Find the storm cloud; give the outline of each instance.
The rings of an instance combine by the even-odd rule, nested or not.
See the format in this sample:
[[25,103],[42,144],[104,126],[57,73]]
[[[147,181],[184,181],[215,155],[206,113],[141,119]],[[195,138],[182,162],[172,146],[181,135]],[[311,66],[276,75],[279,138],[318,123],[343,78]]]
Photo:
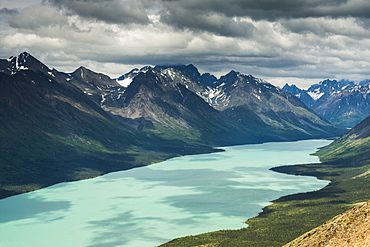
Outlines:
[[266,20],[267,21],[283,21],[306,18],[318,18],[322,17],[336,19],[352,17],[361,18],[370,18],[370,2],[365,0],[329,0],[325,1],[317,0],[303,0],[299,1],[293,0],[283,0],[279,1],[273,0],[232,0],[228,1],[218,0],[191,0],[187,1],[179,0],[162,0],[162,6],[163,10],[161,14],[161,20],[169,25],[184,29],[184,28],[214,32],[221,35],[230,36],[243,36],[242,33],[246,34],[252,30],[252,26],[246,27],[246,23],[241,22],[235,17],[245,18],[249,18],[256,21]]
[[3,28],[0,32],[0,53],[10,56],[26,50],[58,69],[68,71],[82,65],[114,77],[124,73],[132,68],[147,65],[166,64],[193,63],[203,71],[220,75],[232,69],[267,79],[279,85],[294,81],[312,83],[325,78],[361,80],[370,77],[370,2],[363,0],[329,0],[325,1],[313,0],[229,0],[92,0],[29,0],[25,1],[15,0],[0,3],[0,20]]
[[176,9],[182,9],[187,11],[191,17],[194,10],[219,13],[229,17],[243,17],[247,16],[255,20],[265,20],[274,21],[280,19],[302,18],[311,17],[331,17],[336,18],[352,16],[353,17],[362,17],[369,18],[370,16],[369,10],[370,4],[367,0],[328,0],[324,1],[318,0],[302,0],[298,1],[294,0],[282,0],[278,1],[274,0],[261,0],[257,1],[253,0],[232,0],[228,1],[216,0],[191,0],[187,1],[179,0],[163,0],[163,5],[167,8],[170,13],[176,13]]
[[4,8],[0,9],[0,14],[11,15],[17,14],[18,12],[18,10],[16,9],[15,9]]
[[94,19],[102,21],[109,23],[124,24],[147,24],[150,22],[147,11],[153,4],[150,3],[150,1],[120,0],[88,0],[90,1],[82,0],[45,0],[44,3],[49,3],[59,8],[64,9],[68,11],[72,14],[76,14],[82,17]]
[[238,37],[249,36],[254,29],[253,24],[247,20],[249,19],[256,21],[264,20],[271,21],[290,20],[304,18],[318,18],[322,17],[335,19],[352,17],[370,19],[370,2],[365,0],[329,0],[325,1],[317,0],[283,0],[279,1],[273,0],[232,0],[228,1],[220,0],[107,0],[45,0],[42,2],[51,4],[72,14],[76,14],[84,18],[88,18],[115,24],[139,24],[146,25],[151,23],[150,14],[156,14],[162,22],[170,26],[180,29],[187,29],[195,31],[207,31],[218,35]]

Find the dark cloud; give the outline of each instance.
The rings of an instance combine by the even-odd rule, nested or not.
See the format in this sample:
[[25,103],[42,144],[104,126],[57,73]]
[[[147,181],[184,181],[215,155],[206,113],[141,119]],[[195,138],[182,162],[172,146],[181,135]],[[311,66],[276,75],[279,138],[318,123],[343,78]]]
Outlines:
[[355,17],[370,18],[370,2],[365,0],[328,0],[324,1],[320,0],[282,0],[278,1],[274,0],[231,0],[227,1],[223,0],[162,0],[161,5],[162,10],[161,14],[161,21],[169,25],[177,28],[198,31],[205,31],[224,36],[239,37],[248,37],[254,29],[253,24],[247,21],[248,19],[256,21],[265,20],[273,22],[277,21],[308,18],[340,18]]
[[0,9],[0,14],[13,15],[17,14],[18,12],[18,10],[16,9],[15,9],[4,8]]
[[[355,17],[370,18],[370,1],[364,0],[328,0],[324,1],[320,0],[257,0],[168,0],[43,0],[44,3],[49,3],[58,8],[64,10],[70,14],[75,14],[86,19],[92,19],[115,24],[137,24],[146,25],[151,23],[150,14],[157,14],[161,22],[178,29],[199,32],[207,32],[222,36],[231,37],[251,37],[255,29],[253,21],[266,20],[271,22],[275,21],[288,20],[312,17],[339,18]],[[292,27],[293,30],[299,27]]]
[[[13,55],[25,50],[49,58],[44,62],[68,72],[81,64],[115,76],[126,71],[122,66],[130,70],[133,63],[136,67],[160,64],[195,64],[205,71],[220,75],[232,69],[264,78],[318,78],[341,78],[362,79],[369,77],[370,57],[370,1],[366,0],[230,0],[56,0],[43,0],[43,4],[39,4],[40,0],[36,0],[33,6],[25,5],[23,0],[14,0],[17,4],[10,5],[0,11],[0,53]],[[65,60],[60,61],[60,54],[65,54]],[[45,56],[52,51],[56,56]]]
[[85,18],[90,18],[102,21],[109,23],[120,24],[148,24],[150,20],[147,13],[147,9],[149,5],[143,1],[127,0],[82,0],[46,0],[43,2],[47,2],[55,6],[66,10]]
[[281,25],[283,26],[292,32],[302,34],[313,34],[319,37],[327,37],[331,36],[336,35],[351,37],[358,39],[370,38],[369,33],[367,30],[370,20],[361,18],[356,19],[354,18],[343,18],[339,19],[325,18],[299,18],[301,19],[288,20],[284,20],[280,21]]
[[175,15],[180,8],[188,13],[189,19],[193,16],[192,12],[201,11],[205,13],[210,12],[219,13],[229,17],[233,17],[237,16],[242,17],[249,17],[256,20],[268,20],[273,21],[279,19],[283,19],[313,17],[346,17],[350,16],[355,17],[363,17],[370,18],[370,2],[365,0],[328,0],[324,1],[320,0],[278,0],[231,0],[227,1],[221,0],[195,0],[191,1],[173,0],[163,0],[163,4],[167,9],[167,13]]
[[219,35],[223,36],[236,37],[250,37],[254,30],[254,25],[250,22],[246,21],[242,21],[224,16],[217,13],[207,12],[205,13],[201,11],[197,10],[192,11],[191,16],[188,11],[179,8],[172,11],[171,13],[167,12],[163,12],[161,15],[161,21],[171,26],[182,29],[187,29],[195,31],[205,31],[213,33]]

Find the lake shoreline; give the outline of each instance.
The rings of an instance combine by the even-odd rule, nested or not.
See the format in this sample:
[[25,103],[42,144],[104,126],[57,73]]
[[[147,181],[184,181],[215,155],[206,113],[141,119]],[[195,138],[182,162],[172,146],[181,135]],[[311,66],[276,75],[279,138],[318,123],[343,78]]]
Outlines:
[[[153,156],[157,155],[158,157],[152,159],[146,162],[133,162],[128,165],[124,165],[120,168],[116,168],[105,171],[99,171],[87,168],[86,171],[82,171],[78,178],[57,180],[52,182],[48,182],[41,184],[36,182],[23,184],[14,184],[16,183],[8,184],[0,184],[0,200],[10,197],[49,187],[59,183],[67,182],[71,182],[94,178],[96,177],[105,175],[111,173],[111,172],[124,171],[147,166],[161,162],[165,161],[172,158],[188,155],[207,154],[221,152],[225,152],[222,148],[218,146],[210,146],[206,148],[202,146],[199,150],[194,151],[194,148],[190,148],[181,150],[182,154],[178,153],[168,153],[162,152],[154,153]],[[321,140],[319,139],[293,139],[295,140],[275,141],[264,142],[244,143],[239,143],[230,145],[222,146],[223,147],[230,147],[242,145],[273,143],[295,142],[307,140]],[[122,155],[129,155],[129,153],[122,152],[121,156]],[[114,164],[113,167],[119,167],[119,165]],[[324,140],[331,140],[328,138]]]
[[279,247],[287,243],[336,216],[351,208],[359,202],[368,201],[370,188],[369,176],[358,176],[369,170],[369,164],[365,161],[342,159],[336,159],[317,163],[276,166],[270,169],[275,172],[299,176],[312,176],[322,180],[330,181],[328,185],[317,191],[287,195],[272,201],[272,204],[263,208],[262,212],[255,217],[247,220],[248,227],[238,230],[230,230],[218,231],[175,239],[160,246],[163,247],[182,246],[213,245],[217,246],[222,243],[226,243],[230,246]]

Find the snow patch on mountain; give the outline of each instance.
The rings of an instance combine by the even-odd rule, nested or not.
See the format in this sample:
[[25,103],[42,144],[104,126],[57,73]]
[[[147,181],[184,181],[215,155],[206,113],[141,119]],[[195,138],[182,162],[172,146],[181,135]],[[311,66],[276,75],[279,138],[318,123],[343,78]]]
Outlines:
[[132,70],[116,79],[115,79],[117,83],[124,87],[128,87],[132,82],[135,77],[140,73],[145,73],[153,67],[149,66],[145,66],[140,69],[136,68],[132,69]]
[[131,78],[126,78],[122,80],[118,80],[118,79],[116,80],[118,84],[119,84],[124,87],[127,87],[132,83],[133,79]]
[[315,92],[307,92],[309,96],[310,94],[311,98],[315,100],[315,101],[321,98],[324,94],[325,93]]

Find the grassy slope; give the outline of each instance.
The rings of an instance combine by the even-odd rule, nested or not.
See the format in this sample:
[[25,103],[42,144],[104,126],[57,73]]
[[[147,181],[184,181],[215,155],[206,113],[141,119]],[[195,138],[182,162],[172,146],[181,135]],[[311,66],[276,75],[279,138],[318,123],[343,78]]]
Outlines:
[[[314,192],[297,194],[284,197],[277,200],[271,205],[263,209],[263,212],[258,216],[247,221],[249,227],[238,230],[230,230],[220,231],[176,239],[161,246],[255,246],[282,246],[295,238],[350,208],[356,203],[366,201],[370,199],[370,174],[365,173],[370,170],[370,155],[368,151],[370,144],[367,134],[362,131],[356,131],[349,133],[326,148],[319,151],[318,154],[323,163],[319,164],[309,164],[278,167],[273,169],[274,171],[300,175],[309,175],[331,181],[330,184],[321,190]],[[363,130],[367,123],[360,126]]]

